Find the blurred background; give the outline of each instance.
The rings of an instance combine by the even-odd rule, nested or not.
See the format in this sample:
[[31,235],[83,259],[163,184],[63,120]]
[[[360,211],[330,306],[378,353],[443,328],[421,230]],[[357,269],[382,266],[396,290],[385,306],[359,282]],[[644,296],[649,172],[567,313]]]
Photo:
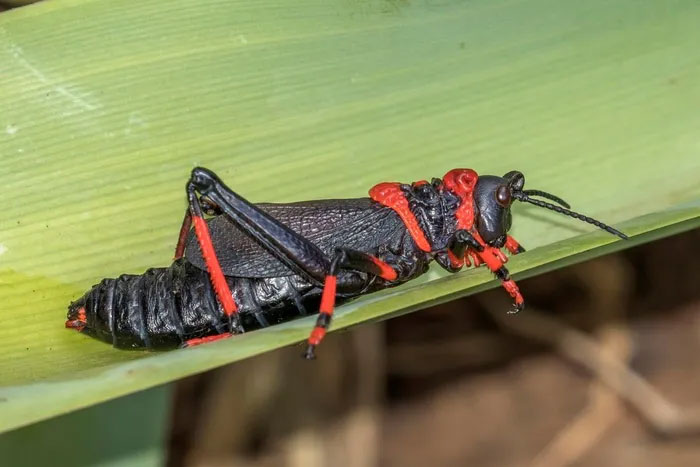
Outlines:
[[504,315],[510,303],[500,288],[387,321],[329,335],[319,359],[311,364],[299,358],[303,347],[293,346],[176,383],[168,457],[168,466],[416,466],[433,465],[456,466],[689,466],[700,465],[700,323],[700,230],[696,230],[519,282],[529,306],[518,316]]

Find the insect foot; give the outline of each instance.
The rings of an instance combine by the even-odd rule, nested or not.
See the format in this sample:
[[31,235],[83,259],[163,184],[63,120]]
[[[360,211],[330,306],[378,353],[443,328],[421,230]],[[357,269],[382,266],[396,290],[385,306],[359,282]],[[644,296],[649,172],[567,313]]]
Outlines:
[[513,315],[518,313],[522,311],[525,307],[524,300],[523,302],[517,303],[513,303],[512,308],[508,310],[507,314],[509,314]]

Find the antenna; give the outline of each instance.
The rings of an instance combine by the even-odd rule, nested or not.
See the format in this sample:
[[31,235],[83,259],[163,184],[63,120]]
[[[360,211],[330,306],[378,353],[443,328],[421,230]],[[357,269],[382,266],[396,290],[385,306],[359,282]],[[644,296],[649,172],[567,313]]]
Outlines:
[[569,203],[558,197],[549,193],[539,190],[523,190],[519,192],[529,197],[532,196],[539,196],[553,201],[559,204],[565,208],[570,209]]
[[606,231],[623,239],[628,239],[627,235],[601,222],[589,217],[562,207],[536,199],[530,198],[527,194],[535,194],[550,199],[568,207],[568,204],[559,198],[544,192],[536,190],[528,190],[526,191],[521,191],[513,192],[513,197],[521,201],[530,203],[583,221],[596,226]]

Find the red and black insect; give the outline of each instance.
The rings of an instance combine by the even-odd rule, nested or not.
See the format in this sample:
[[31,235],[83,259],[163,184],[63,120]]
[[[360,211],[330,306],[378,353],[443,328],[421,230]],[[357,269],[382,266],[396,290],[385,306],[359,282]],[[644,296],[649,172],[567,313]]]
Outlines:
[[[596,220],[569,210],[569,205],[560,198],[540,190],[524,190],[524,174],[515,171],[499,176],[479,176],[471,169],[452,169],[443,178],[406,184],[381,182],[369,191],[370,198],[307,201],[287,204],[252,204],[228,188],[212,171],[195,167],[187,184],[188,207],[181,230],[173,264],[169,267],[150,269],[141,275],[123,275],[115,279],[105,279],[69,306],[67,326],[123,348],[170,348],[199,344],[275,324],[318,310],[320,314],[310,336],[305,356],[310,359],[328,329],[336,302],[403,283],[425,273],[433,260],[452,273],[465,266],[487,265],[514,300],[512,314],[523,309],[525,301],[504,265],[507,260],[502,247],[514,255],[525,250],[507,233],[511,226],[510,208],[513,200],[526,202],[582,220],[625,239],[626,235]],[[214,217],[204,220],[203,212]],[[553,204],[533,197],[549,199]]]

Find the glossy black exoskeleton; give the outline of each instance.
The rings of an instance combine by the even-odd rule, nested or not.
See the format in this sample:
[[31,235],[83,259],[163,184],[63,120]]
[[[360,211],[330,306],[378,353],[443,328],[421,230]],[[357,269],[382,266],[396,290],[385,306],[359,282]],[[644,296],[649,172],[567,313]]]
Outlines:
[[[505,247],[514,254],[525,250],[507,234],[512,222],[510,209],[513,199],[528,202],[589,222],[625,239],[625,235],[599,222],[569,210],[567,204],[558,197],[536,190],[524,190],[524,175],[515,171],[502,176],[478,176],[471,169],[454,169],[441,178],[409,184],[383,183],[370,190],[370,198],[322,200],[283,204],[251,204],[224,185],[213,172],[197,167],[187,185],[189,206],[182,229],[174,263],[170,267],[150,269],[141,275],[126,275],[102,281],[69,306],[67,325],[122,348],[149,348],[164,349],[200,343],[275,324],[321,310],[305,356],[311,358],[330,323],[334,302],[404,283],[426,272],[433,259],[453,273],[465,266],[484,264],[498,277],[515,302],[514,311],[522,309],[524,301],[503,264],[506,260],[500,249]],[[561,207],[532,197],[545,197]],[[203,220],[203,210],[214,217]]]

